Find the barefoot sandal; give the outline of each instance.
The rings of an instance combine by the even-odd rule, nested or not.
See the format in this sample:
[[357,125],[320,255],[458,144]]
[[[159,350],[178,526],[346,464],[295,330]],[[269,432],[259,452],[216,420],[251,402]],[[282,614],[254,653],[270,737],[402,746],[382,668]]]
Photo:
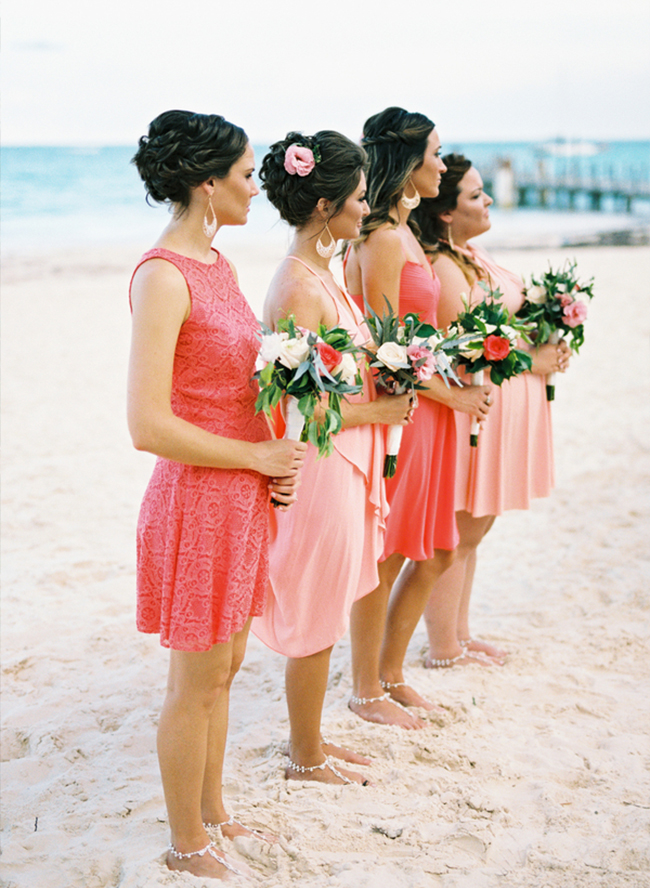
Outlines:
[[442,668],[451,667],[461,660],[467,657],[472,656],[472,652],[468,651],[463,647],[461,653],[455,657],[451,658],[443,659],[429,658],[425,660],[425,668]]
[[[370,703],[386,701],[408,713],[408,710],[400,703],[392,698],[388,691],[381,696],[370,698],[365,698],[352,695],[349,702],[359,705],[365,705]],[[380,683],[384,688],[389,686],[388,683],[380,682]],[[397,687],[399,684],[394,684],[389,687]]]
[[222,865],[228,870],[238,875],[245,875],[216,852],[216,846],[214,842],[210,841],[204,848],[197,851],[185,853],[180,852],[170,843],[167,849],[172,856],[179,860],[188,859],[198,856],[203,857],[206,853]]
[[244,829],[257,839],[271,844],[262,831],[257,829],[248,827],[242,823],[232,815],[225,821],[216,823],[204,822],[203,826],[209,830],[219,830],[223,837],[223,832],[221,828],[225,826],[232,826],[236,824]]
[[327,756],[324,762],[318,765],[308,767],[299,765],[295,763],[290,759],[288,764],[291,769],[301,774],[313,773],[314,771],[319,770],[323,771],[327,768],[333,772],[335,776],[342,780],[346,784],[352,784],[355,782],[339,772],[337,768],[333,765],[331,757]]

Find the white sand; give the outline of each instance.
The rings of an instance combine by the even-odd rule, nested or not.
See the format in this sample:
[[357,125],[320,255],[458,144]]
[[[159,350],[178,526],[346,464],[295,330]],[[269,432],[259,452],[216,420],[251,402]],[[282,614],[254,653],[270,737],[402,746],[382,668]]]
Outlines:
[[[503,516],[481,550],[473,612],[475,630],[513,651],[506,667],[428,672],[421,668],[424,631],[420,626],[408,654],[408,673],[418,689],[446,705],[449,713],[418,734],[370,725],[349,714],[350,674],[347,638],[335,648],[324,721],[325,735],[371,755],[373,788],[315,786],[284,781],[281,747],[289,732],[283,695],[283,660],[254,640],[234,689],[225,785],[233,812],[288,837],[273,854],[261,853],[254,841],[238,843],[265,885],[310,888],[529,888],[650,886],[650,841],[648,581],[650,434],[648,289],[650,248],[593,248],[573,250],[583,276],[596,275],[597,288],[582,353],[558,384],[554,409],[558,489],[530,511]],[[124,418],[124,390],[129,331],[126,285],[139,250],[94,250],[6,263],[3,317],[4,520],[2,885],[35,888],[200,886],[204,880],[170,873],[160,864],[168,834],[155,753],[155,728],[164,688],[167,656],[155,637],[138,635],[134,627],[134,524],[153,459],[131,449]],[[270,247],[252,259],[231,249],[245,288],[258,307],[281,249]],[[527,274],[565,258],[560,251],[499,253],[502,263]]]

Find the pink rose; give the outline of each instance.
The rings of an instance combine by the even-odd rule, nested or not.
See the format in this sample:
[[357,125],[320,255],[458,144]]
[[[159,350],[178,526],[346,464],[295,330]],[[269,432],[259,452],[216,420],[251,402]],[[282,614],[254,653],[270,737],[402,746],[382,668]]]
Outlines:
[[496,361],[506,358],[510,352],[511,348],[510,341],[505,337],[501,337],[491,334],[484,340],[483,347],[484,356],[487,360]]
[[583,323],[587,316],[587,305],[581,301],[574,301],[564,307],[563,312],[565,323],[572,328],[579,326]]
[[284,166],[285,170],[291,175],[306,176],[313,170],[315,163],[313,152],[308,147],[292,144],[287,149],[285,153]]
[[574,299],[573,297],[567,294],[564,294],[559,297],[559,301],[562,306],[565,307],[573,303]]
[[412,365],[415,370],[418,381],[423,381],[431,379],[437,367],[435,358],[429,349],[413,344],[407,347],[407,354]]

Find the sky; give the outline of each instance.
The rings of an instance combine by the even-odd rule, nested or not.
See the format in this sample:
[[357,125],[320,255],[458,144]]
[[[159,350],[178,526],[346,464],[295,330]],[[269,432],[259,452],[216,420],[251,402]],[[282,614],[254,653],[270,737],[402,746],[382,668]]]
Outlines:
[[528,0],[392,0],[319,0],[210,0],[113,0],[97,5],[81,0],[3,0],[1,55],[3,74],[1,123],[3,144],[84,145],[134,144],[157,114],[172,107],[223,115],[244,128],[254,143],[268,144],[293,129],[308,133],[328,127],[357,140],[367,117],[393,104],[424,113],[436,122],[442,141],[523,141],[553,138],[612,140],[650,137],[650,4],[645,0],[547,0],[533,4]]

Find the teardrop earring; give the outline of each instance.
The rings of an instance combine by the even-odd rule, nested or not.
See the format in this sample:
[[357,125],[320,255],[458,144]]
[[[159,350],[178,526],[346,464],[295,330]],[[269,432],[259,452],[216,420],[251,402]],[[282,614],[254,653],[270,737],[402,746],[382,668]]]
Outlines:
[[[211,201],[211,197],[209,197],[202,225],[204,234],[210,239],[213,238],[217,230],[217,218]],[[212,216],[212,221],[208,222],[208,209]]]
[[322,258],[329,259],[333,256],[336,248],[336,241],[333,237],[326,221],[324,230],[328,235],[330,239],[330,243],[326,245],[322,243],[322,232],[316,243],[316,249],[318,253]]
[[452,250],[455,250],[455,245],[453,241],[451,224],[449,223],[448,222],[447,231],[447,238],[449,245]]
[[408,184],[412,185],[414,192],[413,197],[409,198],[403,193],[400,200],[405,209],[411,210],[416,208],[419,204],[421,199],[419,193],[410,179]]

